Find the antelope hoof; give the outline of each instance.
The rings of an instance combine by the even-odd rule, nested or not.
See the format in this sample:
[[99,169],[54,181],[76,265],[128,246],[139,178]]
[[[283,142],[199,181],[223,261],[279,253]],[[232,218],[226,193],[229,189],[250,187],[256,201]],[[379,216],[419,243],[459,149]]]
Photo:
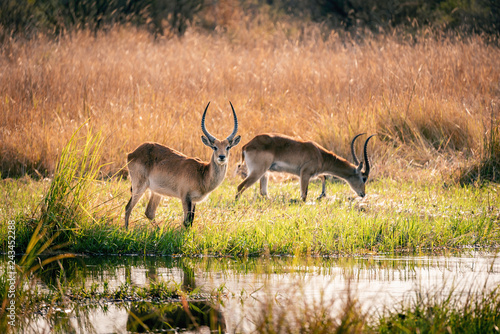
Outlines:
[[186,219],[188,220],[184,220],[183,224],[185,228],[189,228],[192,227],[193,219]]

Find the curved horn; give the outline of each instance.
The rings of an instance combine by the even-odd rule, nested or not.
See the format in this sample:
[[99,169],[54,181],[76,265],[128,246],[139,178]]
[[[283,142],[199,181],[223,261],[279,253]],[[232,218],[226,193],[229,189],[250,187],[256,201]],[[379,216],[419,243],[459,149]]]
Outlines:
[[351,143],[351,150],[353,158],[353,160],[356,166],[360,165],[359,164],[359,161],[355,153],[354,146],[355,140],[360,136],[365,134],[366,133],[362,133],[357,135],[353,138],[353,139]]
[[234,138],[237,132],[238,128],[238,122],[236,114],[233,106],[231,102],[229,100],[230,105],[231,105],[234,121],[234,128],[233,132],[227,137],[227,139],[230,143]]
[[210,102],[208,102],[208,103],[203,114],[201,122],[201,126],[202,130],[205,135],[209,140],[212,143],[217,139],[209,133],[206,129],[205,125],[205,121],[206,113],[208,109]]
[[370,171],[370,167],[367,152],[367,147],[369,140],[376,134],[369,136],[365,142],[364,147],[364,154],[365,170],[363,174],[366,176],[368,176]]

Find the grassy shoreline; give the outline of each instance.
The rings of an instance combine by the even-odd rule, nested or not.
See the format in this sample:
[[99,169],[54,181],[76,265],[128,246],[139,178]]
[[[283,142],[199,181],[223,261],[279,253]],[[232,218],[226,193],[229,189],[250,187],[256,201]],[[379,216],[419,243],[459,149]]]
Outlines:
[[[463,186],[441,182],[402,181],[380,178],[368,183],[366,199],[355,198],[344,182],[328,182],[326,199],[304,203],[292,201],[300,196],[297,180],[269,183],[269,199],[260,198],[257,185],[251,189],[237,202],[233,201],[238,180],[230,177],[198,208],[198,215],[191,229],[182,228],[182,209],[178,199],[165,199],[158,211],[157,222],[150,223],[143,214],[147,201],[142,199],[133,213],[131,228],[125,232],[123,225],[123,210],[129,195],[129,181],[117,179],[102,181],[97,177],[100,166],[96,165],[77,177],[63,166],[87,166],[99,154],[98,139],[91,136],[86,142],[96,150],[86,150],[83,159],[69,153],[59,163],[60,168],[52,180],[39,181],[28,178],[0,182],[0,195],[8,200],[0,209],[1,221],[15,220],[19,252],[30,251],[19,263],[18,287],[28,284],[28,289],[18,288],[16,300],[24,304],[23,313],[18,313],[18,323],[30,328],[33,324],[32,310],[41,311],[51,324],[61,329],[72,328],[66,318],[60,318],[60,309],[69,310],[78,316],[80,328],[90,328],[85,306],[76,307],[82,301],[92,304],[104,300],[106,305],[124,300],[134,300],[154,308],[157,300],[170,302],[172,297],[185,294],[178,287],[160,284],[132,290],[126,285],[106,290],[106,285],[85,287],[72,286],[59,277],[57,285],[50,293],[43,293],[34,285],[42,267],[52,264],[60,268],[59,259],[74,256],[60,251],[93,254],[146,254],[194,256],[261,256],[285,255],[317,257],[321,256],[392,253],[419,254],[438,253],[461,248],[497,249],[499,242],[499,185],[495,183]],[[293,333],[299,328],[316,332],[357,332],[388,333],[420,330],[429,331],[460,330],[481,332],[493,330],[499,323],[499,289],[491,291],[457,291],[443,297],[416,292],[417,298],[409,304],[402,304],[369,319],[354,295],[349,295],[342,307],[338,318],[333,316],[323,304],[304,305],[286,309],[272,300],[263,302],[261,314],[256,323],[257,332],[264,333],[278,332]],[[320,194],[321,183],[316,181],[310,184],[311,199]],[[5,303],[8,286],[5,270],[0,281]],[[15,333],[4,317],[0,317],[0,327]],[[213,305],[222,301],[215,291],[208,299]],[[6,233],[0,233],[2,250],[6,249]],[[48,251],[57,251],[57,256],[39,257]],[[200,297],[194,293],[191,298],[195,303]],[[467,297],[465,304],[461,299],[465,292]],[[40,309],[40,303],[46,303],[45,309]],[[282,319],[292,319],[288,324]]]
[[[321,255],[405,252],[409,253],[430,252],[444,248],[455,249],[471,247],[480,248],[497,248],[500,242],[499,186],[494,184],[481,187],[446,186],[415,182],[400,183],[385,178],[368,183],[366,199],[354,198],[348,186],[342,182],[329,183],[327,187],[328,197],[320,201],[313,200],[306,203],[293,203],[293,199],[299,198],[299,187],[296,181],[273,183],[269,185],[270,199],[260,198],[257,184],[237,202],[233,201],[238,180],[227,180],[203,203],[198,206],[198,212],[192,228],[186,230],[181,226],[182,210],[179,199],[166,198],[159,208],[156,220],[152,223],[143,215],[148,200],[144,197],[133,212],[131,227],[127,232],[123,226],[123,212],[128,196],[129,181],[92,181],[89,190],[91,197],[85,200],[94,210],[91,215],[82,216],[81,221],[67,221],[59,228],[65,235],[59,242],[67,243],[63,250],[77,253],[100,254],[156,254],[257,256],[262,255]],[[22,251],[40,218],[40,197],[48,186],[45,182],[29,180],[1,183],[0,190],[4,197],[12,199],[1,208],[4,229],[9,218],[16,221],[18,251]],[[310,187],[311,198],[320,193],[320,182],[313,182]],[[6,233],[2,233],[1,250],[6,251]],[[98,204],[108,198],[106,209]]]

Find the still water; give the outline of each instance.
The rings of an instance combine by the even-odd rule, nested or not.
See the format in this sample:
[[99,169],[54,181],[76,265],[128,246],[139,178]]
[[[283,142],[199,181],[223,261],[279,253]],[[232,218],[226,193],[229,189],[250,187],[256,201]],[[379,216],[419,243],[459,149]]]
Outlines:
[[[416,297],[416,293],[445,296],[453,291],[454,295],[485,289],[492,289],[500,284],[500,262],[494,254],[473,252],[467,255],[451,256],[373,256],[326,258],[305,258],[281,257],[241,259],[237,258],[181,258],[150,256],[143,257],[133,256],[79,257],[65,263],[66,273],[65,278],[76,285],[97,286],[101,290],[105,281],[111,290],[125,283],[141,287],[157,281],[175,282],[189,289],[197,288],[202,293],[210,294],[216,291],[222,296],[220,306],[202,302],[192,305],[191,312],[211,313],[211,320],[217,322],[219,327],[230,333],[252,333],[256,318],[261,316],[267,302],[273,302],[285,307],[298,307],[323,303],[334,312],[341,308],[349,296],[354,297],[359,301],[364,312],[373,315],[398,306]],[[75,314],[74,310],[65,310],[69,321],[78,332],[92,332],[91,328],[98,333],[126,333],[139,330],[132,326],[133,317],[152,313],[144,303],[120,303],[104,302],[87,309],[84,313]],[[160,312],[179,315],[180,306],[156,305]],[[39,316],[33,328],[39,329],[48,328],[43,316]],[[45,288],[53,283],[49,276],[40,281],[40,287]],[[81,325],[81,317],[85,317],[85,326]],[[176,327],[182,328],[182,318]]]

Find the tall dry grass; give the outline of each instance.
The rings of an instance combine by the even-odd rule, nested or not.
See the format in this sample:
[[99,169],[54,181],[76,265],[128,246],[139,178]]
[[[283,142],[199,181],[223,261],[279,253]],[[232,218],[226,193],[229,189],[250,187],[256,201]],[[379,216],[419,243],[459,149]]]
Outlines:
[[[483,42],[480,37],[462,38],[435,35],[404,41],[396,34],[389,36],[366,36],[364,40],[351,41],[332,33],[327,36],[319,26],[285,24],[244,20],[239,24],[211,34],[191,30],[181,39],[155,40],[147,33],[129,28],[117,27],[97,36],[84,30],[54,40],[43,36],[29,41],[7,39],[0,49],[0,170],[3,178],[28,172],[53,173],[58,156],[76,128],[89,119],[89,126],[104,134],[102,163],[107,163],[108,173],[117,172],[125,163],[125,154],[144,141],[158,141],[190,155],[208,159],[210,152],[201,142],[200,119],[206,103],[212,101],[207,120],[208,131],[219,137],[226,137],[233,127],[228,100],[235,106],[244,143],[260,132],[277,132],[313,140],[350,159],[349,140],[358,132],[379,133],[369,150],[375,165],[374,173],[396,176],[411,166],[444,173],[472,161],[479,161],[491,118],[498,119],[500,90],[500,50]],[[231,164],[239,160],[241,145],[234,149]]]

